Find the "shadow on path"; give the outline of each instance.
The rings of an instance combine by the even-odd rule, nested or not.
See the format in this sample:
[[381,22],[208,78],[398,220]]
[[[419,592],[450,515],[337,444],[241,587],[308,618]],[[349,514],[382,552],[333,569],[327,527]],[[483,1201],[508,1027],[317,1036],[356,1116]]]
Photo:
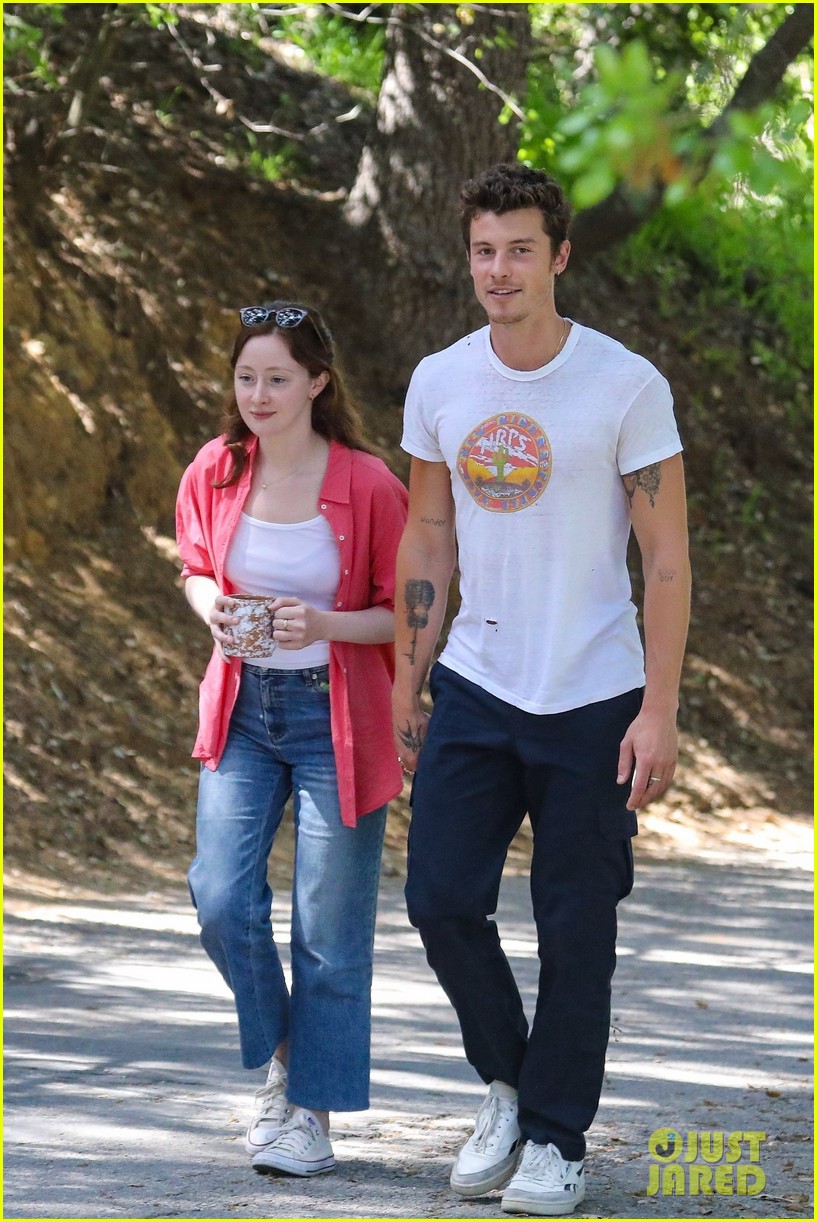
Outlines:
[[[6,922],[5,1216],[9,1218],[151,1218],[502,1217],[498,1194],[463,1203],[446,1188],[449,1164],[485,1091],[462,1056],[456,1021],[404,916],[401,883],[388,879],[382,885],[377,937],[371,1111],[332,1117],[338,1172],[312,1181],[258,1177],[249,1170],[242,1142],[252,1093],[264,1074],[247,1075],[238,1064],[232,1000],[198,945],[195,919],[184,891],[115,901],[10,902]],[[606,1091],[589,1139],[587,1201],[577,1216],[606,1218],[811,1217],[811,1109],[807,1090],[811,1047],[811,880],[804,871],[698,865],[640,866],[635,894],[623,904]],[[764,1133],[758,1160],[767,1181],[758,1195],[692,1193],[650,1196],[650,1133],[658,1130]],[[507,878],[497,921],[531,1013],[538,968],[526,879]],[[283,945],[288,939],[288,895],[280,894],[274,905],[275,934]]]

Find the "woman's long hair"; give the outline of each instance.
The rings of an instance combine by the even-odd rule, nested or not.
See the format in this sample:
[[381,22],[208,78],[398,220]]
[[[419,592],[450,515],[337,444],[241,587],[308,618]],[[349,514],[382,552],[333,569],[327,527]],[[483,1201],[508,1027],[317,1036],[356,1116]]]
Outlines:
[[[301,303],[281,300],[267,304],[266,308],[272,312],[287,309],[307,310],[306,317],[295,327],[279,327],[271,317],[265,322],[249,326],[242,324],[234,342],[229,364],[234,371],[245,345],[253,337],[277,333],[284,341],[293,359],[313,377],[327,372],[329,380],[312,402],[312,428],[328,441],[336,441],[350,448],[376,455],[377,451],[365,438],[360,414],[348,391],[341,373],[336,364],[332,337],[318,311]],[[232,387],[223,407],[222,428],[225,444],[231,453],[233,464],[228,476],[213,487],[222,488],[236,484],[243,474],[247,460],[247,443],[253,435],[241,417]]]

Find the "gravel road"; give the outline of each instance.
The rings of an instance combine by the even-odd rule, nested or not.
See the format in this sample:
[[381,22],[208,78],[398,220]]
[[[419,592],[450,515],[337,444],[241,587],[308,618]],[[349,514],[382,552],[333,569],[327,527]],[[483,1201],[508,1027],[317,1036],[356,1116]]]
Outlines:
[[[112,899],[29,900],[10,888],[6,903],[5,1218],[502,1218],[498,1193],[463,1203],[447,1189],[448,1167],[485,1092],[461,1054],[454,1016],[426,965],[417,935],[405,922],[400,880],[384,879],[381,892],[374,987],[374,1059],[371,1112],[332,1116],[337,1173],[308,1181],[255,1175],[241,1146],[251,1098],[264,1073],[248,1075],[238,1066],[232,1001],[198,945],[195,921],[184,890]],[[812,1217],[812,1112],[808,1094],[812,1036],[811,876],[804,868],[699,864],[640,865],[635,893],[623,906],[606,1090],[588,1142],[588,1196],[577,1218]],[[659,1127],[687,1133],[762,1133],[757,1159],[743,1158],[760,1166],[766,1183],[756,1195],[693,1191],[686,1163],[683,1195],[649,1194],[650,1178],[660,1167],[647,1142]],[[504,880],[498,923],[528,1003],[533,999],[538,968],[525,878]],[[275,926],[282,943],[288,938],[288,895],[280,893],[275,902]]]

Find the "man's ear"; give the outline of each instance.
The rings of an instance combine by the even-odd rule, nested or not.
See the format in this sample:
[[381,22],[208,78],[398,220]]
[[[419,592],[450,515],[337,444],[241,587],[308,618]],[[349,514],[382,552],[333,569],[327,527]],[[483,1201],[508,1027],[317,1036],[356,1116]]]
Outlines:
[[560,275],[566,268],[569,258],[571,250],[571,245],[569,240],[565,240],[561,244],[553,260],[552,269],[556,275]]

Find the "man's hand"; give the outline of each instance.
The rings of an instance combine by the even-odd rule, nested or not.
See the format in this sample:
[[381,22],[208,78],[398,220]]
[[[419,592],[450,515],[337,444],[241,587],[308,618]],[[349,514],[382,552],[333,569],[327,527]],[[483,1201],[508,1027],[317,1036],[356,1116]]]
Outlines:
[[672,781],[678,761],[678,740],[675,716],[650,713],[642,709],[628,729],[622,741],[619,757],[617,783],[622,784],[633,781],[627,809],[635,811],[663,796]]
[[394,710],[394,738],[398,756],[403,771],[408,775],[413,775],[417,767],[418,757],[423,744],[430,715],[418,708],[399,706],[395,701]]

